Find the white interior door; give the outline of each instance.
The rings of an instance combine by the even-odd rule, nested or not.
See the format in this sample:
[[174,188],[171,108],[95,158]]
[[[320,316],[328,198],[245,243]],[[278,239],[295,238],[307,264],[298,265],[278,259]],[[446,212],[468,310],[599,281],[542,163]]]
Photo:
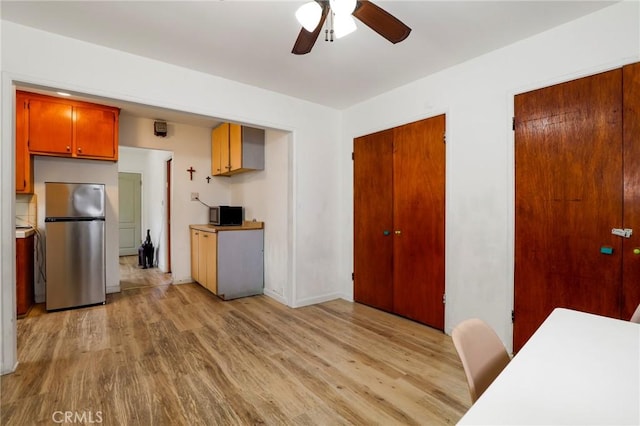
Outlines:
[[136,255],[140,244],[142,240],[141,227],[141,174],[120,172],[119,175],[119,236],[120,240],[119,251],[119,256]]

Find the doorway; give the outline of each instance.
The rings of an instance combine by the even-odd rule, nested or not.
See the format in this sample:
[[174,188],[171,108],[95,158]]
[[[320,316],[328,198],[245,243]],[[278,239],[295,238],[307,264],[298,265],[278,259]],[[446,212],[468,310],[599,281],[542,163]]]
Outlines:
[[171,202],[172,184],[171,186],[172,178],[172,157],[166,161],[166,177],[165,181],[166,191],[165,195],[166,205],[165,213],[166,215],[166,224],[167,256],[166,254],[167,261],[166,272],[171,272],[171,249],[170,251],[171,243]]
[[139,245],[142,237],[141,228],[141,195],[142,177],[140,173],[136,173],[118,172],[118,179],[119,203],[119,256],[126,256],[137,255]]
[[[169,201],[171,197],[171,172],[170,167],[173,153],[169,151],[121,146],[119,150],[118,170],[119,174],[119,209],[124,228],[128,224],[127,211],[131,199],[139,200],[141,223],[135,239],[135,249],[122,252],[119,260],[120,280],[121,290],[138,287],[167,284],[172,282],[170,264],[170,243],[168,226],[171,209]],[[153,247],[153,263],[150,265],[138,256],[138,250],[149,233]],[[128,236],[123,234],[129,230],[125,229],[121,233],[121,245],[126,245]]]

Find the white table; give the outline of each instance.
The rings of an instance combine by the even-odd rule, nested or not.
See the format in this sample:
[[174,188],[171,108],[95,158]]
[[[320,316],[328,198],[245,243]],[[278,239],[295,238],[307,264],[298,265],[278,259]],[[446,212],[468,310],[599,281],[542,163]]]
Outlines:
[[640,325],[628,322],[566,309],[557,308],[545,321],[509,364],[459,422],[461,425],[640,425]]

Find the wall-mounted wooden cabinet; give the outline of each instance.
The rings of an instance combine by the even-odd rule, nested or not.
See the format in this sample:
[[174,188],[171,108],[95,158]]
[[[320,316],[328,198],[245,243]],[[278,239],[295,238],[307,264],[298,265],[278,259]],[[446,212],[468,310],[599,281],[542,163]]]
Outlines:
[[119,109],[112,107],[18,91],[16,96],[22,100],[25,118],[25,130],[29,154],[117,161],[118,153],[118,131]]
[[15,183],[16,189],[16,193],[33,193],[33,160],[28,151],[27,140],[27,100],[23,93],[17,93],[16,98],[16,114],[15,167],[16,179]]
[[264,169],[264,154],[265,132],[264,130],[236,124],[224,123],[212,130],[212,175],[217,176],[229,176],[238,173]]

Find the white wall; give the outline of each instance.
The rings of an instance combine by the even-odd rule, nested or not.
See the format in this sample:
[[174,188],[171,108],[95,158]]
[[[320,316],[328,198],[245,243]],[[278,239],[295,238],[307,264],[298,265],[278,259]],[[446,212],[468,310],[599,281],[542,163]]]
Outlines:
[[[221,180],[212,179],[208,184],[205,178],[211,174],[211,129],[175,123],[168,123],[168,135],[164,138],[153,136],[153,120],[127,117],[123,117],[120,123],[120,146],[129,147],[171,150],[173,154],[172,169],[172,225],[171,229],[172,271],[174,283],[184,283],[192,281],[190,267],[190,236],[188,228],[189,224],[205,224],[208,220],[208,208],[199,202],[190,200],[190,192],[197,192],[203,202],[212,205],[229,203],[229,190]],[[158,205],[157,200],[150,213],[156,220],[164,213],[163,205]],[[165,178],[163,169],[154,168],[156,175],[153,179],[161,179],[163,183]],[[187,169],[192,168],[196,170],[191,181]],[[162,246],[166,245],[166,235],[163,235]],[[154,237],[159,236],[154,232]]]
[[289,253],[286,249],[291,243],[291,227],[290,214],[292,207],[289,202],[291,190],[291,159],[290,150],[292,135],[287,132],[268,129],[265,133],[265,170],[235,175],[228,178],[221,178],[227,180],[230,191],[230,205],[240,205],[245,207],[245,220],[256,220],[265,222],[264,235],[265,293],[279,300],[286,300],[285,295],[286,284],[290,278],[292,260]]
[[[357,105],[344,112],[344,120],[340,171],[342,216],[340,221],[342,254],[341,278],[352,270],[353,170],[350,158],[353,138],[444,112],[447,116],[446,281],[447,304],[445,318],[445,329],[448,333],[457,323],[469,317],[481,317],[491,324],[508,347],[512,344],[511,310],[513,305],[514,175],[512,118],[513,112],[513,95],[637,61],[640,56],[639,2],[624,2],[549,31],[438,73]],[[352,283],[342,279],[342,288],[347,298],[353,298]]]
[[[340,111],[198,72],[33,29],[1,20],[1,62],[2,70],[0,172],[2,189],[0,204],[0,236],[6,237],[0,245],[2,292],[0,326],[3,334],[2,361],[0,372],[6,373],[14,368],[16,360],[15,341],[15,265],[15,245],[12,234],[14,204],[13,151],[13,82],[20,82],[185,111],[232,121],[291,132],[290,150],[291,160],[288,222],[290,227],[287,251],[292,262],[283,291],[285,303],[295,306],[331,299],[338,294],[339,230],[335,225],[340,209],[336,199],[339,189],[339,178],[336,167],[339,144]],[[185,223],[203,222],[206,218],[206,210],[195,212],[187,198],[192,188],[206,188],[218,199],[212,186],[197,180],[196,174],[193,184],[174,188],[174,217],[184,219]],[[174,176],[184,175],[189,166],[202,170],[204,155],[186,156],[174,164]],[[181,239],[177,236],[173,246],[178,256],[188,257],[188,238]],[[189,275],[186,263],[180,261],[173,272],[178,280]],[[133,144],[121,136],[121,144],[129,146]],[[204,196],[205,189],[198,191]]]

